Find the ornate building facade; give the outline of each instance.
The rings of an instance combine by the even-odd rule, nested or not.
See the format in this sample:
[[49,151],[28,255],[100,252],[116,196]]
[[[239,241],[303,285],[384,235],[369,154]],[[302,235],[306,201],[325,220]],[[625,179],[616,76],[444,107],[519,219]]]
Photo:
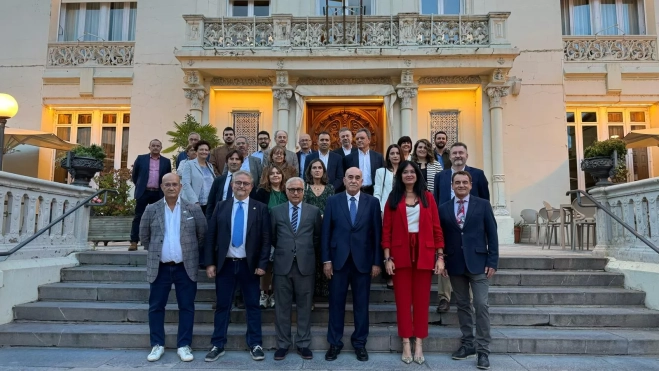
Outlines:
[[[512,236],[512,216],[518,216],[521,209],[542,207],[542,200],[556,205],[568,201],[564,191],[591,186],[591,179],[577,169],[585,147],[594,141],[624,135],[631,130],[659,125],[659,60],[657,49],[659,3],[655,0],[536,0],[532,1],[444,0],[145,0],[118,2],[65,0],[8,0],[0,4],[0,37],[7,53],[0,59],[0,91],[14,95],[22,108],[8,126],[47,131],[73,142],[104,145],[110,166],[129,167],[138,154],[145,153],[149,139],[160,138],[167,144],[166,132],[187,113],[219,128],[231,126],[254,142],[258,130],[288,130],[290,150],[294,150],[299,133],[331,132],[335,142],[339,127],[369,128],[374,136],[372,147],[380,152],[403,135],[430,139],[438,129],[448,132],[449,142],[464,141],[469,147],[469,164],[484,169],[492,189],[492,201],[507,242]],[[5,170],[62,182],[64,175],[52,166],[56,151],[24,147],[5,157]],[[659,175],[659,165],[650,149],[628,152],[629,181]]]

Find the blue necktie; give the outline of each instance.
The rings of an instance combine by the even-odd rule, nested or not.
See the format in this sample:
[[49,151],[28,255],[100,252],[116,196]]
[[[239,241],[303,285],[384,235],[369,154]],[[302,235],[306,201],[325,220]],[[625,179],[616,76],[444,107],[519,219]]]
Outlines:
[[234,219],[234,223],[232,235],[232,245],[235,247],[243,246],[244,215],[244,211],[242,206],[244,202],[239,200],[238,204],[239,206],[236,212]]
[[295,233],[297,232],[298,218],[298,211],[299,207],[297,206],[293,206],[292,218],[291,219],[291,224],[293,232]]
[[350,200],[351,201],[350,206],[350,214],[353,227],[354,226],[356,222],[357,210],[356,199],[355,197],[351,197]]

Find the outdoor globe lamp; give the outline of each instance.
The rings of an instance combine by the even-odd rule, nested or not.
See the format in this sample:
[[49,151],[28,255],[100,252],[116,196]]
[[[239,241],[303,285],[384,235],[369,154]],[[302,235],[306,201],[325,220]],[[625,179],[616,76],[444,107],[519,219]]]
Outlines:
[[15,116],[18,111],[18,103],[11,95],[0,93],[0,172],[2,169],[3,158],[4,152],[4,135],[5,127],[7,120]]

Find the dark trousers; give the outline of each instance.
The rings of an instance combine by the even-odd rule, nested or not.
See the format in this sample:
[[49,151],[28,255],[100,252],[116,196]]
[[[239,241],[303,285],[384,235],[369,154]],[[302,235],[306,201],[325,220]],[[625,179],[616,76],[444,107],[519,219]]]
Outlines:
[[172,284],[174,284],[179,311],[179,322],[177,340],[177,348],[191,345],[193,332],[195,306],[194,302],[197,290],[197,283],[190,279],[183,264],[169,265],[161,263],[158,270],[158,274],[154,282],[150,284],[149,307],[149,314],[150,342],[152,347],[156,345],[165,346],[165,332],[164,328],[165,316],[165,307],[167,303]]
[[[462,275],[450,276],[450,280],[453,288],[453,294],[456,299],[458,311],[458,316],[462,337],[461,339],[462,345],[473,348],[475,342],[476,352],[489,354],[489,343],[491,342],[489,308],[488,300],[489,290],[489,281],[485,273],[477,274],[473,274],[466,272]],[[474,337],[473,326],[474,328],[474,313],[470,301],[470,294],[469,292],[470,286],[473,293],[473,305],[475,312],[476,336]]]
[[366,343],[369,332],[369,302],[371,279],[370,272],[366,273],[360,273],[355,266],[350,254],[348,258],[341,270],[334,269],[333,276],[329,283],[329,319],[327,339],[329,344],[342,348],[343,344],[342,339],[344,331],[345,309],[347,294],[349,284],[352,289],[352,293],[354,320],[355,329],[351,337],[351,341],[353,348],[364,348]]
[[153,191],[145,190],[142,196],[136,200],[135,215],[132,224],[131,231],[130,242],[139,242],[139,231],[140,223],[143,213],[147,206],[156,202],[163,198],[162,192],[158,191]]
[[275,311],[276,315],[275,328],[277,336],[278,347],[288,349],[292,343],[291,336],[291,316],[293,299],[295,298],[297,319],[297,334],[295,340],[297,348],[308,348],[311,342],[311,308],[313,300],[314,286],[314,274],[308,275],[302,275],[298,266],[298,262],[294,260],[291,269],[287,275],[274,275],[274,292],[276,299]]
[[211,340],[212,345],[222,349],[227,341],[227,333],[230,320],[230,315],[236,284],[239,283],[242,291],[246,310],[247,323],[246,342],[250,349],[257,345],[262,345],[261,310],[259,306],[260,288],[260,282],[259,277],[249,270],[246,260],[237,260],[235,261],[230,258],[226,258],[222,267],[215,277],[217,303],[214,315],[214,331]]

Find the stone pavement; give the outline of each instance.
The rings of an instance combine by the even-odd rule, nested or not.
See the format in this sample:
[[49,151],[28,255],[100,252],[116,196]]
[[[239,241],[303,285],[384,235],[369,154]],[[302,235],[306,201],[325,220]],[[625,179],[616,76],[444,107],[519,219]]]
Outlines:
[[[315,352],[313,361],[304,361],[294,353],[290,353],[284,361],[273,361],[273,352],[266,352],[266,360],[262,362],[252,361],[247,352],[229,352],[216,362],[208,363],[202,361],[206,351],[194,351],[195,361],[188,363],[181,362],[173,349],[168,349],[160,361],[152,363],[145,360],[149,350],[111,350],[56,348],[17,348],[0,348],[0,370],[36,370],[77,370],[128,369],[140,368],[200,370],[217,369],[240,370],[373,370],[383,371],[390,370],[477,370],[475,358],[462,361],[453,361],[448,354],[426,354],[426,364],[422,365],[413,364],[405,365],[400,360],[400,354],[388,353],[371,353],[369,362],[358,362],[351,351],[340,354],[338,360],[333,362],[324,361],[324,352]],[[493,370],[515,371],[520,370],[536,370],[557,371],[561,370],[634,371],[644,371],[659,370],[659,358],[619,356],[569,356],[494,354],[490,358]]]

